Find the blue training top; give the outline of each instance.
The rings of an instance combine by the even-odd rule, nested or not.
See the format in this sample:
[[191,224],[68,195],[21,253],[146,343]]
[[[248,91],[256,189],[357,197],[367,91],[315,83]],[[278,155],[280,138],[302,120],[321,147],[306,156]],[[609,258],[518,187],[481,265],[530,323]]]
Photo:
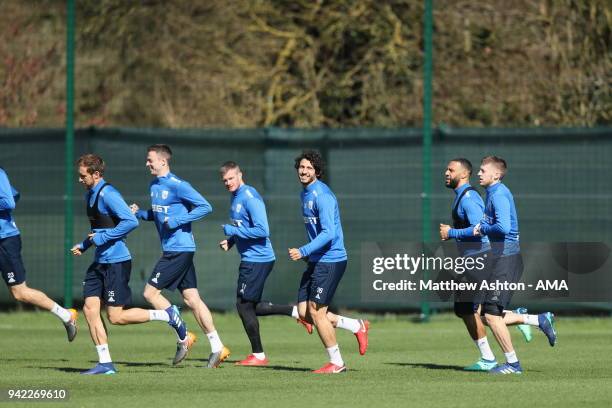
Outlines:
[[16,203],[19,199],[19,192],[13,187],[11,185],[7,175],[4,169],[0,168],[0,239],[8,238],[9,237],[19,235],[20,233],[12,216],[12,212],[16,207]]
[[489,237],[494,254],[505,256],[520,253],[518,219],[514,200],[511,192],[503,183],[499,182],[487,188],[486,203],[484,216],[480,228],[481,234]]
[[195,252],[196,247],[194,238],[192,233],[191,222],[198,220],[212,212],[212,207],[205,198],[192,187],[189,183],[170,172],[164,176],[158,177],[150,183],[150,190],[152,205],[149,211],[139,210],[136,214],[138,218],[149,221],[154,221],[159,234],[163,251],[176,252]]
[[484,203],[481,197],[477,192],[472,190],[466,191],[458,204],[457,201],[461,196],[465,190],[471,187],[468,182],[454,190],[456,195],[451,208],[457,208],[456,213],[459,219],[469,226],[459,229],[451,228],[448,233],[449,238],[454,238],[457,243],[457,247],[461,256],[469,256],[477,254],[490,249],[489,239],[485,236],[473,236],[473,228],[480,222],[483,217],[484,211]]
[[341,225],[339,209],[336,197],[328,186],[319,179],[305,188],[301,191],[302,208],[305,226],[310,243],[298,248],[303,257],[308,257],[308,262],[339,262],[347,259],[347,254],[344,247],[342,226]]
[[236,244],[237,249],[241,256],[242,261],[251,262],[270,262],[275,260],[275,257],[269,236],[270,234],[266,211],[265,203],[260,195],[253,187],[244,184],[232,193],[230,213],[231,225],[227,224],[223,226],[224,234],[229,237],[228,242],[230,246]]
[[[119,192],[114,186],[110,185],[100,191],[102,187],[107,183],[102,178],[95,187],[86,193],[85,198],[88,206],[93,206],[99,191],[98,207],[99,213],[110,216],[113,215],[119,219],[119,223],[113,228],[95,228],[92,232],[96,233],[93,238],[93,242],[96,246],[94,261],[100,263],[116,263],[126,261],[131,259],[131,255],[125,242],[126,236],[138,226],[138,222]],[[82,251],[86,250],[93,244],[87,237],[79,246]]]

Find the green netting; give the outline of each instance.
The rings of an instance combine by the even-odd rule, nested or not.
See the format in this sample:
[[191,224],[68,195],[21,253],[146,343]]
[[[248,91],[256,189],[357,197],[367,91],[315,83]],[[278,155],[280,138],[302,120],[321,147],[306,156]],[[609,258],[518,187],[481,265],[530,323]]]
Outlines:
[[[229,309],[234,305],[236,271],[239,259],[236,253],[222,253],[216,246],[222,237],[220,225],[226,221],[229,198],[219,179],[218,168],[227,159],[241,164],[247,183],[255,186],[266,200],[273,242],[278,260],[266,287],[265,297],[278,302],[293,301],[304,264],[286,260],[286,248],[304,244],[305,234],[299,203],[300,187],[293,168],[293,158],[305,147],[320,148],[328,162],[328,182],[339,199],[349,259],[348,269],[335,299],[337,306],[368,308],[360,299],[360,244],[365,241],[420,241],[422,236],[421,225],[422,158],[421,133],[416,129],[381,129],[297,130],[274,129],[230,130],[95,129],[80,129],[76,135],[76,156],[89,151],[99,154],[107,161],[106,179],[119,189],[128,203],[135,201],[144,206],[149,202],[148,186],[150,176],[144,166],[145,149],[149,144],[162,142],[170,144],[174,151],[172,170],[192,183],[213,205],[214,212],[204,220],[193,224],[198,250],[195,258],[201,292],[206,302],[214,308]],[[442,177],[448,159],[467,156],[476,166],[483,155],[496,154],[508,160],[509,172],[505,181],[514,193],[518,209],[522,241],[612,241],[612,209],[609,177],[612,172],[612,129],[438,129],[434,141],[432,164],[433,183],[431,233],[436,238],[438,223],[449,221],[452,193],[443,186]],[[0,165],[6,169],[14,186],[21,191],[21,200],[14,214],[23,236],[23,253],[29,284],[42,289],[57,300],[63,297],[64,130],[1,129],[0,134]],[[140,227],[129,236],[128,243],[133,255],[132,289],[136,303],[143,302],[141,294],[145,282],[160,253],[159,242],[153,224],[142,222]],[[82,239],[88,231],[82,191],[75,174],[75,242]],[[81,279],[91,260],[91,253],[75,260],[73,294],[78,303],[81,298]],[[0,302],[8,301],[8,290],[1,284]]]

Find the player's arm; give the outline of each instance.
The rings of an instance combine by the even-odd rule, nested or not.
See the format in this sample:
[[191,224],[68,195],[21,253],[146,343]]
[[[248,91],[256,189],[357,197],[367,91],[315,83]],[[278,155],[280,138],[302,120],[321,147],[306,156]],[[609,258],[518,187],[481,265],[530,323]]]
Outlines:
[[495,212],[495,224],[490,224],[486,222],[482,222],[480,226],[480,231],[482,235],[505,235],[509,233],[511,228],[511,223],[510,214],[511,210],[509,198],[501,194],[493,197],[492,201]]
[[449,238],[466,238],[474,236],[474,227],[482,220],[484,212],[483,208],[476,202],[467,198],[466,200],[462,200],[460,209],[469,223],[469,227],[461,229],[457,229],[451,228],[448,232]]
[[180,226],[200,219],[212,212],[212,207],[206,199],[187,182],[183,181],[182,183],[178,184],[176,192],[179,199],[188,204],[191,209],[187,214],[180,216],[168,217],[167,223],[169,228],[174,229]]
[[335,202],[332,196],[328,194],[325,194],[317,198],[317,204],[319,219],[321,230],[319,234],[309,243],[299,248],[302,257],[307,257],[314,252],[332,241],[336,234],[334,222],[334,218]]
[[252,198],[246,201],[245,206],[246,209],[251,218],[253,225],[252,227],[243,223],[239,226],[230,225],[228,224],[224,225],[224,232],[226,236],[236,236],[240,238],[247,239],[265,238],[269,236],[269,228],[264,201],[254,198]]
[[0,171],[0,210],[11,210],[15,209],[16,204],[15,197],[13,193],[13,189],[10,184],[8,177],[4,171]]
[[100,200],[106,208],[109,214],[113,214],[121,220],[114,228],[105,230],[95,233],[91,240],[97,246],[103,245],[110,241],[121,239],[138,226],[138,221],[120,194],[116,191],[106,191],[106,193]]

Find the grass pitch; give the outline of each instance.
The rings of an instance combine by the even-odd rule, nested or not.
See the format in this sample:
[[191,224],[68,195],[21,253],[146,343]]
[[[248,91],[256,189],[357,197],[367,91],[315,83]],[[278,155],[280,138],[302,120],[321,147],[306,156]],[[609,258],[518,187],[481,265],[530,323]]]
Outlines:
[[[251,352],[237,314],[215,314],[215,323],[224,342],[233,351],[229,361],[216,370],[204,369],[209,350],[207,338],[198,330],[199,340],[186,360],[177,367],[170,366],[175,348],[175,334],[166,324],[159,322],[128,326],[108,326],[111,355],[119,372],[111,376],[80,376],[79,371],[92,367],[97,359],[83,316],[79,316],[79,334],[74,343],[69,344],[59,320],[48,313],[38,312],[0,313],[0,388],[67,388],[71,396],[67,402],[50,402],[45,406],[186,407],[352,407],[528,407],[609,407],[612,403],[612,318],[559,318],[557,324],[559,339],[557,346],[551,348],[542,334],[535,330],[533,342],[526,344],[516,329],[512,328],[513,340],[525,372],[521,375],[503,376],[463,372],[460,368],[477,360],[477,350],[467,335],[461,321],[450,315],[438,315],[428,324],[411,323],[407,317],[369,317],[372,323],[369,349],[365,356],[359,356],[354,335],[338,329],[338,340],[349,371],[344,375],[319,376],[309,373],[325,363],[327,357],[316,334],[310,336],[292,319],[280,317],[260,318],[263,344],[271,363],[267,368],[237,367],[232,364]],[[191,313],[184,314],[191,331],[197,327]],[[503,353],[494,345],[497,360],[503,360]],[[20,404],[16,406],[41,406],[36,403]],[[13,404],[0,401],[0,407]]]

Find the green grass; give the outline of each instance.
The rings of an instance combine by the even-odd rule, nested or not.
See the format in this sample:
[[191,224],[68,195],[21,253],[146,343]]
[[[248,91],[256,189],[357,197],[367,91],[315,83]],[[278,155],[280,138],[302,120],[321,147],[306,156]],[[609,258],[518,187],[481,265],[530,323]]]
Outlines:
[[[66,343],[64,330],[57,319],[47,313],[0,313],[0,388],[66,388],[71,393],[69,403],[54,403],[50,406],[181,407],[306,407],[319,406],[374,407],[433,406],[452,407],[609,407],[612,396],[612,319],[578,318],[560,318],[557,325],[560,335],[557,347],[550,348],[543,335],[535,331],[533,341],[527,345],[513,327],[512,332],[518,355],[526,372],[522,375],[504,376],[462,372],[461,367],[475,361],[477,354],[460,321],[450,315],[438,315],[428,324],[411,323],[407,317],[371,317],[370,347],[366,356],[359,356],[354,336],[346,331],[338,331],[338,340],[349,371],[345,375],[319,376],[309,373],[326,362],[326,355],[316,335],[308,336],[302,327],[289,318],[271,317],[260,319],[264,346],[272,365],[266,368],[234,367],[233,362],[249,353],[248,342],[236,314],[215,314],[218,331],[233,353],[229,361],[217,370],[204,369],[209,351],[207,339],[202,334],[186,361],[176,368],[169,365],[174,352],[174,335],[170,328],[159,322],[123,327],[109,326],[111,354],[120,373],[113,376],[81,376],[77,373],[96,364],[96,354],[87,332],[85,321],[80,317],[80,333],[73,344]],[[191,314],[186,314],[187,325],[193,330],[196,326]],[[498,359],[504,355],[494,347]]]

